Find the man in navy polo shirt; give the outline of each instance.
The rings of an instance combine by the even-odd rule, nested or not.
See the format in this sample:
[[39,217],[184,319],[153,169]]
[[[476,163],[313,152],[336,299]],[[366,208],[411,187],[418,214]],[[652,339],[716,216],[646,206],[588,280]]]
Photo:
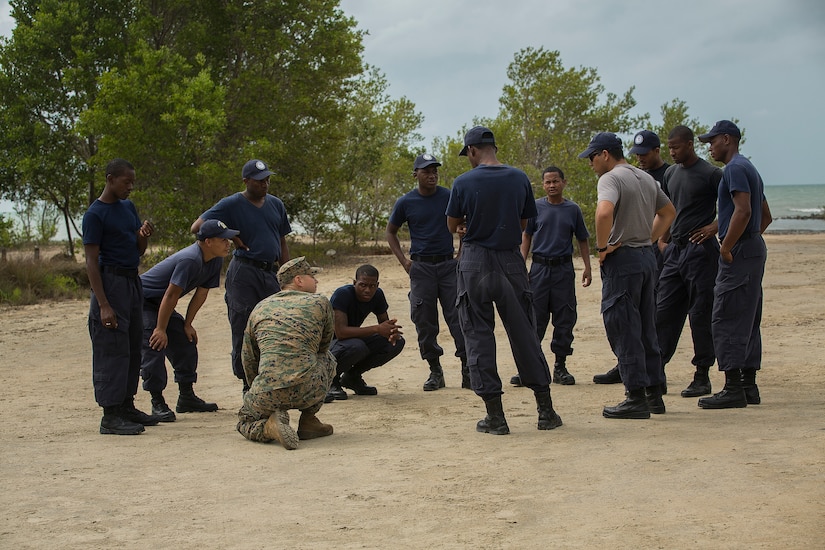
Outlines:
[[550,371],[536,332],[526,265],[519,249],[523,231],[529,219],[536,216],[536,204],[529,179],[524,172],[498,161],[496,143],[492,130],[478,125],[466,133],[460,156],[466,156],[472,169],[454,180],[446,212],[448,228],[454,233],[465,223],[466,227],[458,269],[458,298],[459,318],[464,336],[472,389],[484,400],[487,415],[477,423],[476,431],[498,435],[509,434],[509,429],[502,406],[502,385],[496,363],[495,320],[494,303],[504,325],[522,384],[533,390],[537,404],[539,430],[550,430],[562,425],[562,420],[553,408],[550,392]]
[[[207,220],[201,226],[197,236],[197,242],[175,253],[156,265],[141,276],[144,291],[143,314],[143,351],[141,369],[144,390],[151,392],[152,412],[164,422],[173,422],[176,418],[162,396],[167,384],[166,358],[172,364],[175,380],[180,390],[176,408],[178,413],[215,411],[219,407],[214,403],[208,403],[194,394],[193,385],[197,380],[198,336],[192,324],[197,313],[206,300],[210,289],[219,286],[224,257],[229,254],[231,241],[239,232],[228,228],[220,220]],[[195,290],[189,302],[185,318],[175,310],[179,298]]]
[[272,173],[263,161],[254,159],[247,162],[242,169],[242,176],[246,189],[221,200],[203,214],[192,224],[191,231],[196,234],[205,220],[218,219],[241,232],[234,239],[235,251],[225,278],[225,296],[232,337],[232,371],[243,383],[244,394],[248,389],[243,368],[241,356],[243,337],[251,311],[262,299],[276,293],[280,290],[276,274],[279,266],[290,259],[286,236],[291,230],[283,202],[278,198],[268,193]]
[[762,344],[760,328],[763,302],[762,283],[767,253],[762,234],[772,221],[770,209],[764,194],[763,180],[750,160],[739,153],[740,130],[732,121],[721,120],[707,133],[699,136],[700,141],[710,144],[710,153],[713,159],[725,164],[718,194],[718,232],[720,243],[718,270],[714,292],[712,320],[712,335],[719,370],[725,372],[725,386],[719,393],[698,400],[699,407],[707,409],[739,408],[762,402],[755,380],[756,373],[761,367]]
[[[443,314],[456,346],[456,356],[460,358],[462,367],[462,388],[470,388],[464,341],[455,305],[457,292],[456,261],[453,257],[454,251],[453,236],[446,227],[444,213],[451,193],[446,188],[438,186],[438,160],[430,154],[421,154],[414,160],[413,175],[417,182],[417,187],[397,200],[387,224],[386,235],[389,246],[410,277],[410,290],[409,295],[411,319],[416,327],[421,358],[429,362],[430,374],[423,386],[423,391],[432,391],[445,387],[444,373],[439,358],[445,352],[437,341],[439,330],[438,305],[440,301]],[[398,231],[405,222],[409,225],[411,243],[409,260],[405,255],[398,238]]]
[[[577,320],[577,305],[575,289],[575,272],[572,259],[573,248],[572,241],[576,239],[583,262],[582,287],[588,287],[592,281],[589,244],[589,233],[585,225],[580,207],[574,202],[564,198],[563,191],[567,183],[562,170],[555,166],[550,166],[542,173],[542,185],[547,197],[536,199],[537,217],[529,219],[522,237],[521,252],[526,261],[532,246],[532,263],[529,275],[537,326],[537,334],[540,341],[544,339],[548,325],[552,319],[553,331],[550,345],[555,357],[552,382],[563,385],[575,385],[575,378],[567,371],[566,358],[573,353],[573,329]],[[521,385],[520,377],[514,375],[509,382],[514,385]]]
[[87,272],[92,292],[88,320],[88,325],[92,346],[92,367],[95,400],[104,409],[99,429],[101,434],[135,435],[143,432],[146,425],[156,425],[160,420],[135,408],[134,400],[138,387],[140,371],[142,323],[141,317],[142,289],[138,273],[139,261],[155,228],[147,221],[141,222],[134,204],[128,199],[135,182],[135,170],[133,165],[124,159],[114,159],[106,165],[106,184],[100,197],[90,205],[83,217],[82,230]]

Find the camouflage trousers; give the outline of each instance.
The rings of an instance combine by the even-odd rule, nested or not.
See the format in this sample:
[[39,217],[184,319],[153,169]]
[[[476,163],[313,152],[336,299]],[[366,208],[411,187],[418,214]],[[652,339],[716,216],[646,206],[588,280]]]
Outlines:
[[334,363],[311,371],[303,382],[286,388],[271,389],[264,391],[260,390],[253,385],[249,391],[245,394],[243,404],[238,413],[237,431],[251,441],[268,442],[272,440],[263,435],[264,426],[268,418],[278,411],[286,411],[290,409],[299,409],[301,413],[316,414],[322,407],[324,398],[330,386],[335,368]]

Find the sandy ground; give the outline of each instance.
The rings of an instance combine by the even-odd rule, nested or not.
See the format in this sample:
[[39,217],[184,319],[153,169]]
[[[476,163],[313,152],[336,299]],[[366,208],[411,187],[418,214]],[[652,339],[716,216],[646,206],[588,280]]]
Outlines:
[[[685,337],[668,371],[667,414],[642,421],[606,420],[601,407],[622,400],[622,386],[594,385],[591,378],[614,364],[599,315],[600,280],[579,292],[579,319],[570,370],[578,378],[576,386],[553,386],[552,395],[565,426],[549,432],[536,430],[535,404],[529,389],[506,387],[504,400],[511,436],[476,434],[474,424],[483,414],[483,403],[471,391],[459,389],[459,365],[446,338],[447,389],[423,393],[427,369],[419,355],[408,311],[406,274],[391,256],[340,260],[321,274],[319,291],[327,295],[350,279],[361,260],[377,265],[392,313],[405,327],[409,345],[395,362],[365,375],[379,390],[378,397],[358,397],[324,406],[318,416],[336,427],[332,437],[302,442],[297,451],[247,441],[234,430],[242,391],[229,366],[229,335],[221,289],[213,292],[197,319],[201,353],[199,394],[221,406],[217,413],[178,415],[178,422],[151,427],[138,437],[98,435],[100,412],[93,399],[85,300],[3,310],[0,331],[0,477],[0,548],[648,548],[822,548],[825,544],[825,307],[825,235],[770,235],[768,271],[765,278],[764,369],[759,378],[763,405],[724,411],[706,411],[678,394],[692,378],[690,339]],[[509,346],[499,326],[499,365],[504,380],[515,373]],[[138,407],[150,409],[148,393],[139,390]],[[722,388],[723,375],[713,372],[714,389]],[[174,401],[177,388],[169,388],[167,398]]]

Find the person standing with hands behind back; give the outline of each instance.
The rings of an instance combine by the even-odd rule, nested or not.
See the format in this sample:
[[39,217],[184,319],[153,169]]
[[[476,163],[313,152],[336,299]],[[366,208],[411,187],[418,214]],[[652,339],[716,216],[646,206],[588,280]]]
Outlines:
[[132,164],[123,159],[115,158],[106,165],[106,182],[103,192],[83,216],[82,229],[87,272],[92,292],[88,321],[88,325],[92,346],[92,368],[95,399],[104,410],[99,429],[101,434],[134,435],[144,432],[144,426],[157,424],[159,419],[136,409],[134,399],[138,389],[141,361],[143,292],[138,273],[139,262],[155,229],[149,221],[141,221],[134,205],[128,198],[135,184],[135,170]]

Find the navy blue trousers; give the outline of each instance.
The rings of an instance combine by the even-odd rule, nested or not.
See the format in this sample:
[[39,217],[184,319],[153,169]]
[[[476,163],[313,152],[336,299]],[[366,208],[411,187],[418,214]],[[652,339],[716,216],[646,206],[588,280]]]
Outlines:
[[632,248],[623,246],[608,254],[601,267],[602,289],[601,311],[608,340],[617,359],[621,377],[628,391],[664,383],[665,381],[655,324],[656,306],[654,292],[656,284],[656,261],[653,250],[649,247]]
[[533,307],[535,312],[537,335],[540,341],[544,339],[548,326],[552,320],[553,332],[550,346],[552,352],[556,355],[565,357],[573,353],[572,343],[574,338],[573,329],[577,321],[577,304],[575,290],[575,271],[572,261],[555,266],[550,266],[534,262],[530,270],[529,278],[533,296]]
[[699,367],[710,367],[715,361],[711,324],[715,282],[719,257],[719,243],[714,239],[709,239],[700,245],[689,243],[684,246],[671,242],[664,251],[665,262],[658,280],[656,323],[657,334],[662,355],[663,368],[672,358],[676,350],[686,319],[689,319],[693,344],[694,354],[692,364]]
[[440,302],[443,315],[455,344],[457,357],[466,357],[464,337],[461,330],[456,302],[457,294],[457,260],[449,260],[435,264],[414,261],[410,269],[410,290],[409,295],[411,319],[416,328],[421,358],[425,360],[437,358],[444,354],[444,350],[438,343],[439,326],[438,303]]
[[166,388],[168,379],[166,364],[167,357],[173,368],[174,372],[174,382],[179,383],[195,383],[197,379],[198,352],[196,343],[189,341],[184,331],[184,317],[177,312],[173,312],[168,323],[166,332],[168,340],[167,348],[159,351],[150,348],[149,339],[157,325],[158,311],[154,304],[144,303],[143,312],[143,333],[141,373],[143,380],[143,389],[147,391],[162,391]]
[[330,347],[330,351],[335,357],[337,361],[337,374],[342,374],[351,370],[356,373],[361,374],[371,369],[385,364],[401,353],[405,344],[403,337],[399,338],[394,345],[381,335],[376,334],[365,338],[350,338],[342,340],[334,339]]
[[500,396],[503,392],[501,380],[497,371],[495,329],[495,307],[503,323],[522,384],[536,391],[548,391],[550,382],[550,371],[537,336],[533,302],[524,260],[517,248],[510,250],[492,250],[477,245],[464,243],[458,269],[459,317],[467,351],[467,359],[472,389],[484,400]]
[[763,301],[762,283],[767,255],[767,251],[762,235],[754,235],[737,243],[732,250],[733,262],[728,264],[719,257],[712,317],[712,328],[713,338],[719,370],[754,369],[758,371],[761,367],[762,346],[760,329]]
[[277,280],[276,272],[267,272],[252,265],[233,260],[227,270],[225,281],[225,300],[227,304],[228,317],[231,329],[232,347],[231,356],[233,373],[241,380],[245,380],[241,354],[243,346],[243,336],[246,329],[251,312],[258,303],[265,298],[280,291],[280,287]]
[[106,328],[102,325],[97,297],[92,292],[88,320],[88,325],[92,346],[92,370],[95,399],[101,407],[121,405],[127,398],[135,397],[138,388],[141,360],[141,346],[143,330],[142,317],[143,291],[139,277],[128,277],[103,271],[101,275],[105,295],[117,318],[117,329]]

